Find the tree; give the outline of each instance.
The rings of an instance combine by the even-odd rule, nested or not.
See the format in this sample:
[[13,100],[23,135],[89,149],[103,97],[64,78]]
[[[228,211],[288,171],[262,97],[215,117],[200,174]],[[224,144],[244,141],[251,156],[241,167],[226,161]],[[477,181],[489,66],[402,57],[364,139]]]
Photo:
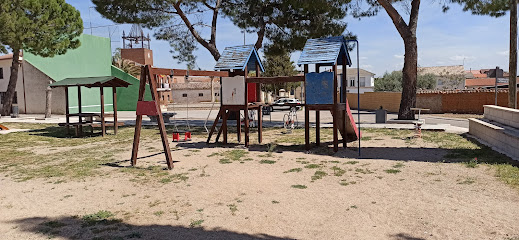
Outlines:
[[[265,56],[266,60],[264,65],[265,67],[265,71],[262,75],[267,77],[280,76],[295,76],[298,72],[295,68],[294,63],[290,59],[290,52],[285,52],[280,54],[277,52],[273,53],[270,51],[265,51]],[[279,94],[279,89],[284,88],[295,88],[299,86],[299,83],[290,83],[286,84],[282,83],[280,84],[262,84],[262,90],[274,92],[275,94]]]
[[462,5],[463,5],[465,11],[470,11],[474,14],[479,15],[489,15],[495,17],[500,17],[505,15],[507,11],[510,11],[510,35],[509,58],[509,97],[508,106],[511,108],[517,108],[517,36],[518,38],[517,29],[517,19],[518,9],[517,11],[518,0],[491,0],[493,1],[485,0],[484,1],[478,0],[452,0]]
[[403,0],[366,0],[370,8],[366,10],[361,9],[362,4],[357,0],[357,4],[353,6],[353,12],[356,17],[360,17],[375,16],[382,8],[386,11],[404,42],[405,52],[402,83],[402,96],[398,115],[398,119],[403,119],[407,120],[414,119],[414,113],[410,108],[415,107],[416,103],[417,79],[417,67],[418,57],[416,32],[417,28],[420,3],[420,0],[412,0],[409,7],[406,5],[406,10],[409,14],[409,18],[408,22],[405,21],[400,13],[396,10],[395,5],[405,3]]
[[122,50],[119,48],[117,48],[114,53],[112,57],[112,65],[133,76],[137,78],[140,74],[141,70],[141,67],[136,64],[135,62],[128,59],[122,59],[120,51]]
[[[402,91],[403,73],[400,71],[394,71],[390,73],[385,73],[382,78],[375,79],[375,83],[374,90],[377,91],[381,91],[398,92]],[[434,89],[436,86],[436,76],[432,74],[421,74],[417,76],[417,87],[420,89]]]
[[13,59],[11,69],[11,73],[7,90],[3,100],[2,115],[9,115],[13,101],[18,77],[20,50],[44,57],[51,57],[66,53],[67,49],[73,49],[79,47],[80,43],[77,37],[83,32],[83,23],[80,16],[80,12],[63,0],[12,0],[0,2],[0,51],[6,53],[9,48],[13,53]]
[[93,0],[97,11],[105,17],[117,23],[138,23],[149,28],[159,28],[154,35],[159,39],[168,40],[172,48],[173,57],[179,61],[194,65],[196,58],[193,53],[200,46],[208,50],[215,60],[220,59],[220,51],[216,45],[217,33],[217,23],[219,17],[229,17],[235,25],[251,33],[256,32],[258,36],[255,45],[258,49],[262,48],[265,40],[283,43],[278,45],[289,50],[302,48],[306,39],[309,38],[343,34],[347,25],[342,21],[346,13],[346,4],[352,0],[291,0],[287,1],[271,0],[158,0],[151,1],[145,0]]

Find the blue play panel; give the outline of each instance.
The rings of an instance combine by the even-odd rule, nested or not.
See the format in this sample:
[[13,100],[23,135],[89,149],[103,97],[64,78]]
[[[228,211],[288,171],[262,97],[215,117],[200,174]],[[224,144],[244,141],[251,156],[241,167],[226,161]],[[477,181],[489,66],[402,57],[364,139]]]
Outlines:
[[306,91],[306,103],[311,105],[316,104],[333,104],[334,84],[333,85],[334,76],[334,72],[325,72],[321,73],[307,73],[305,77]]

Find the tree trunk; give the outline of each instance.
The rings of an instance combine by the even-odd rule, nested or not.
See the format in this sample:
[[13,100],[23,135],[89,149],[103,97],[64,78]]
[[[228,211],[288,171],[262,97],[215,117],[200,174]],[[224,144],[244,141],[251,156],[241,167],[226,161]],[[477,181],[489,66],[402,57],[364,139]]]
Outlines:
[[416,106],[417,77],[417,61],[418,57],[417,50],[417,42],[416,35],[412,33],[408,38],[404,39],[405,51],[404,65],[403,70],[402,93],[401,101],[398,115],[398,119],[403,120],[410,120],[414,119],[414,112],[409,109]]
[[51,118],[51,114],[52,104],[51,106],[52,98],[52,90],[50,86],[48,86],[46,90],[46,105],[45,114],[45,118]]
[[518,0],[510,0],[510,32],[509,67],[509,96],[508,107],[513,108],[517,108],[517,8]]
[[12,106],[14,99],[16,88],[17,81],[18,77],[18,72],[20,63],[19,62],[20,49],[13,49],[13,56],[10,77],[8,85],[7,90],[2,101],[3,103],[2,111],[2,115],[6,116],[10,115]]

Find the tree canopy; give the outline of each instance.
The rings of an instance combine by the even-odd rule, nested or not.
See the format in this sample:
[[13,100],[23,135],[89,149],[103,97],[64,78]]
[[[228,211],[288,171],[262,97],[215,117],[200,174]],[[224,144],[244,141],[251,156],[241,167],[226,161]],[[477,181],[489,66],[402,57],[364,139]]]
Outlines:
[[216,46],[218,19],[222,17],[227,17],[238,27],[250,33],[256,33],[258,37],[255,44],[256,48],[260,49],[267,43],[280,53],[302,48],[307,38],[312,38],[344,34],[347,25],[342,21],[347,12],[347,4],[352,0],[290,0],[286,1],[272,0],[193,0],[189,1],[177,0],[135,0],[131,1],[121,0],[93,0],[98,12],[107,18],[119,23],[137,23],[156,30],[155,35],[158,39],[169,40],[173,57],[179,61],[194,65],[196,58],[193,53],[200,46],[208,50],[216,61],[220,58],[220,49]]
[[[293,62],[290,59],[290,53],[286,52],[280,54],[279,52],[273,53],[269,51],[266,51],[265,54],[266,61],[264,63],[265,67],[265,71],[262,75],[267,77],[280,76],[295,76],[298,72],[295,67]],[[285,88],[289,89],[294,88],[300,85],[299,83],[283,83],[279,84],[262,84],[262,91],[270,91],[278,94],[280,89]]]
[[[375,79],[375,83],[374,90],[377,91],[402,92],[402,87],[403,75],[401,71],[394,71],[390,73],[385,73],[382,78]],[[436,77],[432,74],[422,74],[417,76],[417,87],[420,89],[434,89],[436,86]]]
[[80,43],[77,37],[83,32],[83,23],[79,12],[72,6],[66,3],[65,0],[19,0],[15,1],[0,1],[0,52],[6,53],[9,48],[13,53],[13,58],[9,83],[6,94],[4,95],[2,113],[4,116],[10,114],[18,77],[19,59],[21,49],[27,52],[44,57],[51,57],[66,53],[67,49],[73,49],[79,47]]

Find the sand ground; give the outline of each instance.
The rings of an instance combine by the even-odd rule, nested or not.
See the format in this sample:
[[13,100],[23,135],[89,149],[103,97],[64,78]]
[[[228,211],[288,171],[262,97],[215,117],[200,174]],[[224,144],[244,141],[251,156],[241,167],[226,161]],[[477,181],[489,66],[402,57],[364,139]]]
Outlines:
[[[334,154],[327,147],[315,148],[307,153],[299,146],[283,142],[283,138],[300,142],[301,138],[271,130],[265,137],[265,143],[279,140],[278,144],[253,145],[249,150],[240,145],[207,145],[201,135],[188,142],[171,144],[176,167],[171,171],[161,170],[165,165],[159,138],[144,140],[139,153],[138,168],[128,168],[131,145],[116,155],[117,163],[98,167],[102,174],[80,180],[63,178],[37,178],[24,181],[15,180],[9,173],[0,175],[0,239],[216,239],[519,239],[519,191],[498,180],[491,166],[481,164],[472,169],[460,163],[444,163],[446,150],[437,148],[438,144],[425,141],[366,133],[360,159],[355,148],[343,149]],[[88,224],[84,216],[108,210],[115,215],[111,219]],[[34,155],[47,154],[51,151],[68,151],[76,147],[64,147],[56,149],[34,149]]]

